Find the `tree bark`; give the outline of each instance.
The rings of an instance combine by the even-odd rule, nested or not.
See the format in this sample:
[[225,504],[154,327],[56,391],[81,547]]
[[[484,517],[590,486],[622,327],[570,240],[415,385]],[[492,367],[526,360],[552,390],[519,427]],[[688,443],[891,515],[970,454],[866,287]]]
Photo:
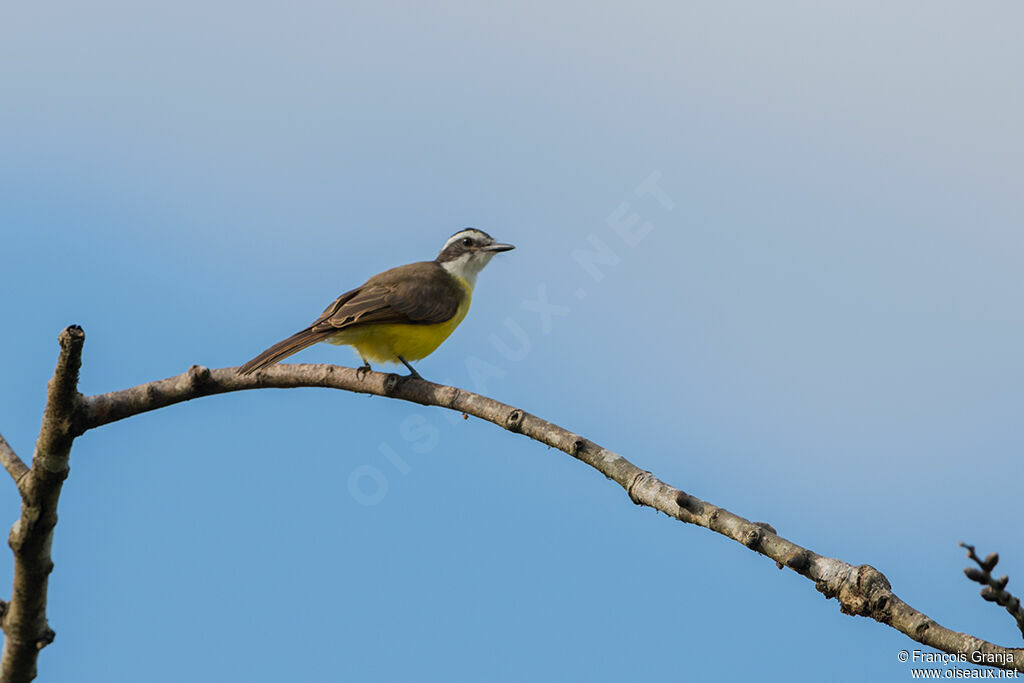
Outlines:
[[524,411],[477,394],[420,379],[330,365],[275,365],[252,375],[239,375],[234,367],[211,370],[197,365],[180,375],[105,394],[82,397],[75,391],[83,337],[80,328],[68,328],[61,336],[61,356],[49,389],[43,424],[31,470],[22,472],[10,447],[0,437],[0,458],[14,478],[22,482],[23,514],[10,533],[15,557],[14,591],[1,624],[7,637],[0,666],[0,683],[32,680],[38,651],[53,639],[45,618],[47,578],[52,567],[49,554],[61,485],[68,472],[68,457],[73,439],[82,432],[145,412],[208,395],[260,388],[322,387],[376,395],[445,408],[472,415],[562,451],[592,467],[620,485],[635,504],[649,506],[677,520],[707,528],[775,561],[779,569],[786,567],[811,580],[824,596],[838,600],[842,613],[868,617],[895,629],[924,645],[949,654],[982,654],[987,665],[1024,672],[1024,648],[1003,647],[941,626],[897,597],[883,573],[868,565],[854,566],[837,559],[821,556],[777,534],[771,525],[749,520],[671,486],[617,454],[581,436]]
[[57,521],[57,505],[63,483],[69,472],[69,459],[73,439],[79,434],[78,419],[82,397],[76,392],[84,335],[80,327],[72,326],[62,332],[59,339],[61,349],[54,375],[49,382],[45,408],[31,468],[26,472],[20,472],[21,461],[5,458],[5,466],[15,479],[22,497],[21,514],[9,533],[9,544],[14,554],[14,574],[11,600],[6,604],[1,624],[6,637],[0,661],[0,680],[4,683],[27,682],[35,678],[38,652],[54,640],[54,633],[47,623],[46,608],[49,576],[54,567],[51,557],[53,534]]

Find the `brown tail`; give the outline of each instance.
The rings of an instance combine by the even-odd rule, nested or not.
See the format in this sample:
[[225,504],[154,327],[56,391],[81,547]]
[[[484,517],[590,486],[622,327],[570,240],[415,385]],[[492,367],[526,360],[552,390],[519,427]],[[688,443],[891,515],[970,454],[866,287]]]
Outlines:
[[323,332],[316,332],[311,328],[307,328],[272,346],[237,369],[237,373],[247,375],[274,364],[318,342],[322,341],[330,335]]

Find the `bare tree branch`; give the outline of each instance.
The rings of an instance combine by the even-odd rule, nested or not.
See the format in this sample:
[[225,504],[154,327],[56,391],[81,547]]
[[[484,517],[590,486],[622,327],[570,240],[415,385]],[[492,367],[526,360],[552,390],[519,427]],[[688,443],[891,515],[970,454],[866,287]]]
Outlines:
[[925,645],[946,653],[963,653],[971,660],[972,653],[979,652],[991,665],[1024,672],[1024,648],[1007,648],[943,627],[897,598],[885,576],[869,565],[854,566],[837,559],[823,557],[774,533],[769,525],[754,523],[668,485],[619,455],[565,429],[509,405],[461,389],[393,375],[327,365],[277,365],[250,376],[237,375],[233,368],[210,370],[196,365],[183,375],[85,399],[83,428],[92,428],[172,404],[207,395],[258,388],[325,387],[395,398],[425,405],[438,406],[469,414],[563,451],[600,471],[624,488],[634,503],[649,506],[681,521],[704,527],[734,540],[815,582],[816,588],[828,598],[838,599],[842,613],[869,617],[894,628]]
[[[815,582],[816,589],[829,598],[836,598],[844,614],[866,616],[893,627],[918,642],[942,652],[961,654],[976,662],[975,652],[984,658],[981,663],[1024,672],[1024,648],[1007,648],[943,627],[897,598],[885,576],[869,565],[854,566],[837,559],[823,557],[776,534],[771,525],[752,522],[673,487],[616,454],[587,439],[519,409],[461,389],[393,375],[328,365],[277,365],[250,376],[238,375],[234,368],[210,370],[197,365],[180,375],[115,392],[82,398],[57,380],[63,366],[77,365],[78,356],[67,351],[62,334],[62,359],[51,385],[40,443],[53,443],[48,450],[37,447],[37,459],[46,450],[44,461],[66,476],[67,450],[76,434],[138,414],[204,396],[242,390],[265,388],[323,387],[395,398],[420,404],[443,407],[474,416],[563,451],[594,468],[619,484],[636,504],[652,507],[675,519],[704,527],[730,538]],[[58,413],[65,418],[54,432],[59,438],[47,437],[47,426]],[[6,645],[0,683],[28,678],[8,678]],[[65,395],[62,411],[50,409],[56,395]],[[45,608],[45,579],[40,594],[30,598]],[[52,529],[51,523],[46,534],[46,561]],[[21,637],[14,648],[23,648],[28,641]],[[57,453],[63,453],[63,470],[59,468]],[[74,356],[74,363],[65,362],[65,355]],[[10,635],[6,618],[3,629]]]
[[76,389],[85,334],[79,326],[64,329],[59,338],[61,350],[54,374],[48,385],[47,399],[31,469],[18,480],[22,499],[21,515],[10,531],[9,543],[14,555],[14,574],[11,600],[6,606],[2,621],[5,640],[0,663],[0,683],[31,681],[35,676],[38,652],[55,638],[46,618],[48,579],[53,567],[51,556],[53,533],[57,520],[57,505],[63,482],[69,471],[68,461],[73,440],[78,433],[77,418],[81,398]]
[[965,568],[964,573],[970,579],[984,586],[980,592],[981,597],[987,601],[996,603],[1004,607],[1015,620],[1019,629],[1024,637],[1024,608],[1021,604],[1021,600],[1006,590],[1009,578],[1006,574],[997,579],[993,578],[991,572],[999,561],[998,553],[991,553],[982,561],[975,552],[975,547],[962,542],[958,544],[967,550],[967,556],[977,564],[980,569]]
[[29,473],[29,467],[24,463],[2,435],[0,435],[0,461],[20,489],[20,483],[25,474]]

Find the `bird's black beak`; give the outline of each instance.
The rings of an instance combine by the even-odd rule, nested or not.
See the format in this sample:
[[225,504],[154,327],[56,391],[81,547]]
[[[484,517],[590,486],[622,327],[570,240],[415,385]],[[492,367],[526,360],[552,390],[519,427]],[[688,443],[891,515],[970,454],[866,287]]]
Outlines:
[[494,243],[481,247],[481,251],[492,252],[502,252],[511,250],[515,248],[514,245],[508,244],[497,243]]

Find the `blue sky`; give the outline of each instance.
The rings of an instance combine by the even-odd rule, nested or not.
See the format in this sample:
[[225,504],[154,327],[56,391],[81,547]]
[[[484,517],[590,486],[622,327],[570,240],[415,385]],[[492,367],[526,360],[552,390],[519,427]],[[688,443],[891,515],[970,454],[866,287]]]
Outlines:
[[[94,394],[176,374],[193,364],[234,366],[310,322],[335,296],[388,266],[431,258],[452,231],[471,224],[517,246],[482,273],[468,319],[441,349],[417,365],[424,377],[478,389],[594,439],[686,491],[759,521],[819,553],[879,568],[902,598],[946,626],[1011,646],[1021,642],[1012,620],[964,579],[960,539],[1000,554],[1012,588],[1024,586],[1019,497],[1024,330],[1021,41],[1019,3],[503,3],[193,3],[61,2],[0,8],[0,223],[3,229],[0,431],[26,459],[36,434],[60,328],[78,322],[87,332],[81,390]],[[77,441],[56,532],[49,615],[58,639],[40,655],[40,681],[477,680],[905,680],[910,674],[896,654],[914,642],[874,622],[843,616],[804,579],[725,539],[634,506],[618,487],[564,455],[483,423],[404,403],[320,390],[250,392],[204,399],[92,431]],[[615,255],[596,278],[573,257],[597,240]],[[322,346],[304,351],[296,361],[355,363],[349,349]],[[611,224],[634,217],[642,239],[627,244]],[[0,519],[17,519],[17,494],[0,492]],[[653,177],[665,196],[636,192]],[[0,585],[10,586],[10,560],[0,561]]]

